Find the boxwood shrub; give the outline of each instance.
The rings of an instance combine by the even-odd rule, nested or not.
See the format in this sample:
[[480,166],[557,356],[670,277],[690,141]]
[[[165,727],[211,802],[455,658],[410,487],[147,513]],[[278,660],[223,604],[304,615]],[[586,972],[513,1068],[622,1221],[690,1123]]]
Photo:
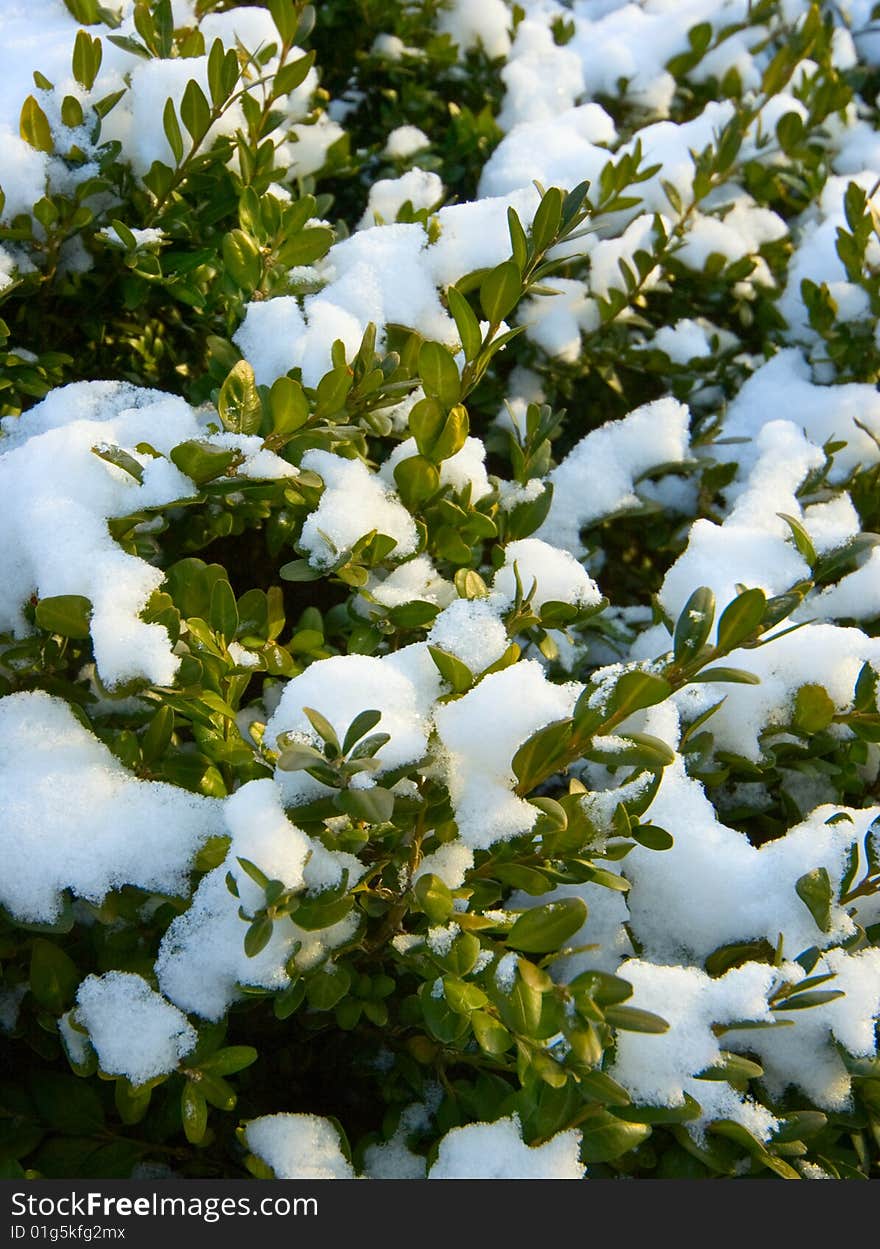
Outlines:
[[880,522],[878,21],[870,4],[774,0],[521,0],[266,0],[264,5],[207,0],[43,0],[0,54],[15,113],[0,117],[0,840],[0,1021],[8,1060],[0,1086],[0,1164],[6,1177],[554,1177],[858,1179],[876,1176],[880,1147],[880,710]]

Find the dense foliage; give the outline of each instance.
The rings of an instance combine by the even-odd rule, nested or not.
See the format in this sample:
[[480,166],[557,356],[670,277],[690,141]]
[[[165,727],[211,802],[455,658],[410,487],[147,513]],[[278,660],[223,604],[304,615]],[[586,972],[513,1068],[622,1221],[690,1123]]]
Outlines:
[[0,1084],[0,1158],[6,1175],[80,1176],[421,1175],[869,1178],[880,1160],[880,794],[880,538],[879,142],[871,6],[779,1],[337,0],[256,4],[44,0],[54,22],[11,131],[0,127],[0,798],[3,1080]]

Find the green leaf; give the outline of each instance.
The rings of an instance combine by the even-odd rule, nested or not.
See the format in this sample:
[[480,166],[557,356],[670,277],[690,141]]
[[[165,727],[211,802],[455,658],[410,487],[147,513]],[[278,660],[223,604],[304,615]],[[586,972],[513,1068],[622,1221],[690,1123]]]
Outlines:
[[34,96],[30,95],[25,101],[20,114],[20,134],[22,139],[37,150],[51,155],[54,151],[54,144],[48,119]]
[[335,730],[330,721],[314,708],[303,707],[303,711],[318,736],[338,754],[340,749],[340,743]]
[[791,532],[794,543],[798,551],[811,568],[817,562],[817,554],[811,538],[800,520],[788,514],[781,513],[776,514],[786,522]]
[[276,74],[273,85],[273,95],[278,96],[286,95],[295,90],[304,82],[315,61],[316,52],[312,51],[281,67]]
[[808,991],[798,994],[794,994],[777,1003],[774,1007],[774,1011],[787,1011],[807,1009],[822,1005],[845,996],[845,992],[841,990],[821,990],[819,991]]
[[390,609],[388,613],[388,618],[393,625],[401,629],[421,629],[427,627],[438,614],[440,609],[436,604],[421,600],[413,600]]
[[222,386],[218,398],[218,411],[224,427],[232,433],[241,434],[255,434],[259,432],[262,418],[262,403],[256,384],[253,369],[247,361],[240,359],[229,373]]
[[324,419],[328,419],[345,410],[346,401],[353,384],[353,373],[346,365],[340,364],[322,377],[317,387],[315,415]]
[[607,1022],[619,1030],[650,1034],[662,1034],[669,1030],[669,1023],[661,1017],[653,1013],[633,1007],[621,1005],[612,1005],[605,1008],[604,1014]]
[[306,559],[298,559],[284,564],[279,570],[279,576],[284,580],[295,582],[308,582],[320,580],[324,574],[321,570],[313,568]]
[[674,837],[665,830],[653,824],[633,825],[630,834],[637,843],[648,849],[655,851],[664,851],[670,849],[674,843]]
[[72,64],[73,75],[77,82],[87,91],[91,90],[102,61],[102,45],[100,39],[91,37],[85,30],[78,30],[74,46]]
[[92,452],[99,458],[121,469],[138,482],[142,482],[143,476],[143,468],[140,463],[120,447],[113,445],[104,445],[100,444],[91,448]]
[[340,792],[337,800],[341,809],[355,819],[364,821],[371,824],[382,824],[392,819],[396,797],[391,790],[378,786],[365,789],[347,789]]
[[285,1020],[295,1013],[304,1000],[306,993],[306,984],[303,979],[299,978],[294,980],[282,993],[275,998],[273,1012],[276,1018],[280,1020]]
[[448,975],[443,978],[444,993],[447,1001],[452,1009],[458,1014],[469,1014],[486,1006],[489,1000],[486,994],[475,984],[469,983],[459,977]]
[[437,342],[424,341],[419,349],[418,368],[426,396],[436,398],[447,410],[457,404],[460,396],[460,381],[458,369],[452,356],[446,348]]
[[564,192],[556,187],[552,187],[543,196],[534,217],[531,229],[533,247],[536,252],[544,252],[554,240],[560,228],[562,217]]
[[453,898],[451,892],[441,878],[431,873],[424,873],[416,880],[413,891],[419,905],[432,924],[444,923],[453,912]]
[[195,80],[189,80],[184,90],[180,106],[180,116],[194,143],[199,143],[206,133],[211,123],[211,110],[203,91]]
[[581,1125],[582,1137],[580,1156],[587,1163],[598,1163],[611,1161],[635,1150],[648,1139],[652,1131],[649,1125],[626,1121],[609,1112],[600,1112],[591,1116]]
[[180,164],[182,160],[184,151],[184,144],[174,105],[173,99],[168,98],[164,107],[163,118],[163,128],[176,163]]
[[792,727],[799,732],[806,734],[815,734],[821,732],[830,726],[837,712],[835,704],[823,686],[818,684],[807,684],[800,687],[796,695]]
[[571,720],[562,720],[546,726],[531,737],[516,751],[511,765],[518,782],[518,788],[521,793],[528,793],[538,784],[557,769],[567,757],[571,742]]
[[702,670],[690,678],[691,683],[705,683],[709,682],[757,685],[761,683],[760,678],[747,670],[724,666],[713,666]]
[[348,755],[357,742],[370,733],[373,728],[379,723],[382,717],[382,713],[374,708],[362,712],[352,721],[344,737],[341,749],[343,755]]
[[230,450],[199,440],[190,440],[176,446],[170,453],[170,460],[198,486],[226,474],[227,470],[235,463],[240,462],[240,453],[236,450]]
[[512,259],[502,263],[490,271],[483,280],[480,289],[480,301],[485,317],[493,326],[503,321],[516,305],[522,292],[522,278],[519,268]]
[[76,97],[68,95],[64,97],[62,102],[61,115],[63,124],[71,128],[76,128],[82,125],[84,120],[84,116],[82,106],[80,102]]
[[671,695],[672,689],[669,683],[662,677],[640,670],[624,672],[617,682],[608,703],[607,714],[625,717],[636,711],[652,706],[663,701]]
[[281,749],[276,766],[283,771],[303,771],[325,762],[324,757],[315,747],[302,743],[293,743]]
[[719,977],[731,969],[747,962],[771,962],[774,955],[773,947],[763,939],[758,941],[743,943],[732,943],[719,947],[708,956],[705,962],[706,971],[710,976]]
[[818,927],[823,933],[831,930],[831,911],[833,899],[833,891],[827,868],[821,867],[812,870],[799,878],[795,887],[798,896],[807,907]]
[[244,938],[244,950],[247,957],[252,958],[259,954],[264,949],[271,939],[274,927],[273,922],[268,916],[264,915],[255,919],[249,926]]
[[478,319],[472,310],[467,300],[456,287],[450,286],[447,290],[446,294],[449,310],[455,321],[466,361],[470,362],[479,354],[482,344],[482,336]]
[[221,248],[225,269],[237,285],[250,295],[259,285],[263,274],[263,261],[258,245],[245,231],[236,228],[224,235]]
[[761,623],[766,607],[767,600],[763,591],[753,587],[742,592],[725,608],[719,620],[717,634],[717,647],[720,652],[726,653],[732,650],[754,634]]
[[150,722],[141,742],[141,751],[144,762],[148,766],[155,764],[165,753],[171,743],[174,727],[175,718],[173,709],[166,705],[159,707]]
[[394,479],[403,504],[412,511],[417,511],[422,503],[436,493],[440,485],[439,473],[435,465],[419,454],[400,461],[394,468]]
[[626,1121],[650,1125],[659,1124],[673,1124],[682,1123],[700,1117],[702,1110],[700,1104],[688,1094],[684,1094],[684,1104],[677,1106],[628,1106],[616,1108],[615,1114]]
[[[439,435],[430,450],[430,458],[436,462],[448,459],[455,455],[464,447],[469,431],[469,418],[466,408],[460,404],[456,404],[449,413]],[[475,519],[480,517],[481,513],[473,512],[471,519],[471,524],[475,523]]]
[[497,1056],[506,1052],[511,1046],[513,1039],[511,1034],[500,1021],[490,1014],[481,1010],[476,1010],[471,1014],[469,1022],[478,1044],[483,1051],[491,1056]]
[[289,45],[294,42],[297,31],[298,14],[297,7],[292,0],[267,0],[266,6],[271,14],[274,23],[283,42]]
[[540,528],[549,513],[553,495],[553,483],[545,480],[543,491],[535,498],[517,505],[508,513],[507,526],[507,536],[511,541],[527,537]]
[[134,1086],[127,1078],[120,1078],[115,1081],[114,1090],[114,1101],[121,1120],[125,1124],[130,1126],[140,1122],[148,1112],[152,1095],[152,1085],[148,1083],[140,1086]]
[[596,762],[601,762],[611,766],[636,766],[656,770],[664,768],[672,764],[675,758],[675,752],[664,741],[652,735],[640,733],[629,733],[618,738],[622,745],[615,744],[606,746],[602,746],[603,738],[596,738],[590,750],[584,752],[584,757]]
[[296,925],[306,931],[319,931],[330,927],[344,919],[354,908],[354,898],[347,894],[322,903],[320,894],[314,899],[302,901],[293,914],[293,920]]
[[514,208],[510,206],[507,210],[508,233],[510,237],[512,256],[521,272],[527,267],[529,253],[527,237],[519,217]]
[[32,945],[30,967],[30,988],[39,1005],[56,1015],[60,1015],[71,1004],[80,979],[80,975],[75,964],[63,950],[53,943],[41,938],[35,938]]
[[468,667],[458,658],[436,646],[428,645],[428,650],[435,665],[443,678],[457,695],[470,689],[473,683],[473,675]]
[[309,265],[326,255],[334,240],[334,233],[329,227],[315,225],[300,230],[286,239],[277,252],[277,262],[287,268],[292,268]]
[[309,1004],[313,1009],[320,1011],[330,1011],[347,994],[351,986],[351,974],[345,965],[329,963],[322,968],[309,979],[306,992]]
[[694,659],[706,642],[711,631],[715,612],[715,595],[709,587],[700,587],[691,595],[676,622],[673,639],[673,651],[676,662],[687,663]]
[[203,1069],[198,1085],[199,1091],[207,1103],[224,1112],[229,1112],[234,1109],[237,1099],[235,1091],[231,1085],[220,1076],[211,1071]]
[[587,905],[579,898],[566,898],[527,911],[520,915],[507,935],[506,942],[510,948],[529,953],[545,953],[559,950],[583,925],[587,916]]
[[302,385],[289,377],[280,377],[272,385],[269,396],[269,405],[274,433],[284,435],[293,433],[309,420],[309,407]]
[[430,456],[432,448],[440,435],[446,422],[447,414],[443,406],[437,398],[428,396],[414,405],[409,415],[409,428],[420,454],[424,456]]
[[625,1106],[631,1104],[631,1097],[626,1089],[604,1071],[594,1069],[579,1072],[578,1084],[580,1092],[588,1098],[606,1105]]
[[716,1063],[706,1068],[695,1077],[707,1081],[727,1081],[733,1083],[746,1083],[752,1079],[760,1079],[764,1073],[763,1068],[758,1064],[740,1055],[730,1052],[722,1051],[722,1058]]
[[550,890],[551,885],[546,875],[534,868],[515,863],[499,863],[493,870],[493,877],[506,884],[535,896],[542,895]]
[[209,617],[209,623],[214,631],[219,633],[227,643],[234,638],[239,624],[239,616],[234,593],[228,581],[224,579],[218,579],[212,589]]
[[186,1138],[192,1144],[199,1144],[204,1138],[207,1128],[207,1120],[208,1114],[206,1101],[196,1085],[192,1081],[187,1080],[182,1091],[180,1104],[182,1121]]
[[49,596],[41,599],[35,608],[35,619],[38,626],[47,632],[74,639],[84,639],[89,637],[89,627],[92,605],[88,598],[78,595]]
[[633,986],[627,981],[610,973],[599,971],[586,971],[575,977],[569,984],[569,989],[576,994],[586,994],[600,1006],[615,1005],[627,1000],[633,995]]

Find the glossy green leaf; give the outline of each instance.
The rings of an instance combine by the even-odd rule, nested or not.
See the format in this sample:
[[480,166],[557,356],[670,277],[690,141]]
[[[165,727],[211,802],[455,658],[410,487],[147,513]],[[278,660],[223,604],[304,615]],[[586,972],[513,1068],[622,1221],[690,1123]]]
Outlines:
[[691,662],[707,642],[714,621],[715,607],[715,595],[709,587],[700,587],[692,593],[676,622],[673,639],[673,649],[675,660],[680,663]]
[[63,595],[44,598],[39,601],[35,610],[35,618],[38,626],[48,632],[69,638],[82,639],[89,637],[91,611],[92,605],[88,598],[78,595]]
[[493,326],[503,321],[514,308],[520,297],[522,290],[522,278],[519,268],[513,260],[503,262],[489,272],[483,280],[480,290],[480,301],[485,317]]
[[506,942],[510,948],[529,953],[545,953],[558,950],[583,926],[587,916],[587,905],[579,898],[567,898],[526,911],[520,915],[507,935]]

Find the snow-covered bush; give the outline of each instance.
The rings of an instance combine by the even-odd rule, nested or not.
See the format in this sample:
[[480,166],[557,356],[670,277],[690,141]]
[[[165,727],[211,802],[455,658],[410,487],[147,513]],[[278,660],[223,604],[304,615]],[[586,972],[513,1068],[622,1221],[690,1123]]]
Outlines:
[[796,0],[370,0],[268,0],[263,7],[194,0],[33,0],[0,16],[0,500],[0,785],[2,1024],[10,1057],[0,1089],[5,1174],[120,1176],[160,1160],[184,1176],[866,1177],[880,1159],[880,710],[880,435],[879,24],[870,3]]

